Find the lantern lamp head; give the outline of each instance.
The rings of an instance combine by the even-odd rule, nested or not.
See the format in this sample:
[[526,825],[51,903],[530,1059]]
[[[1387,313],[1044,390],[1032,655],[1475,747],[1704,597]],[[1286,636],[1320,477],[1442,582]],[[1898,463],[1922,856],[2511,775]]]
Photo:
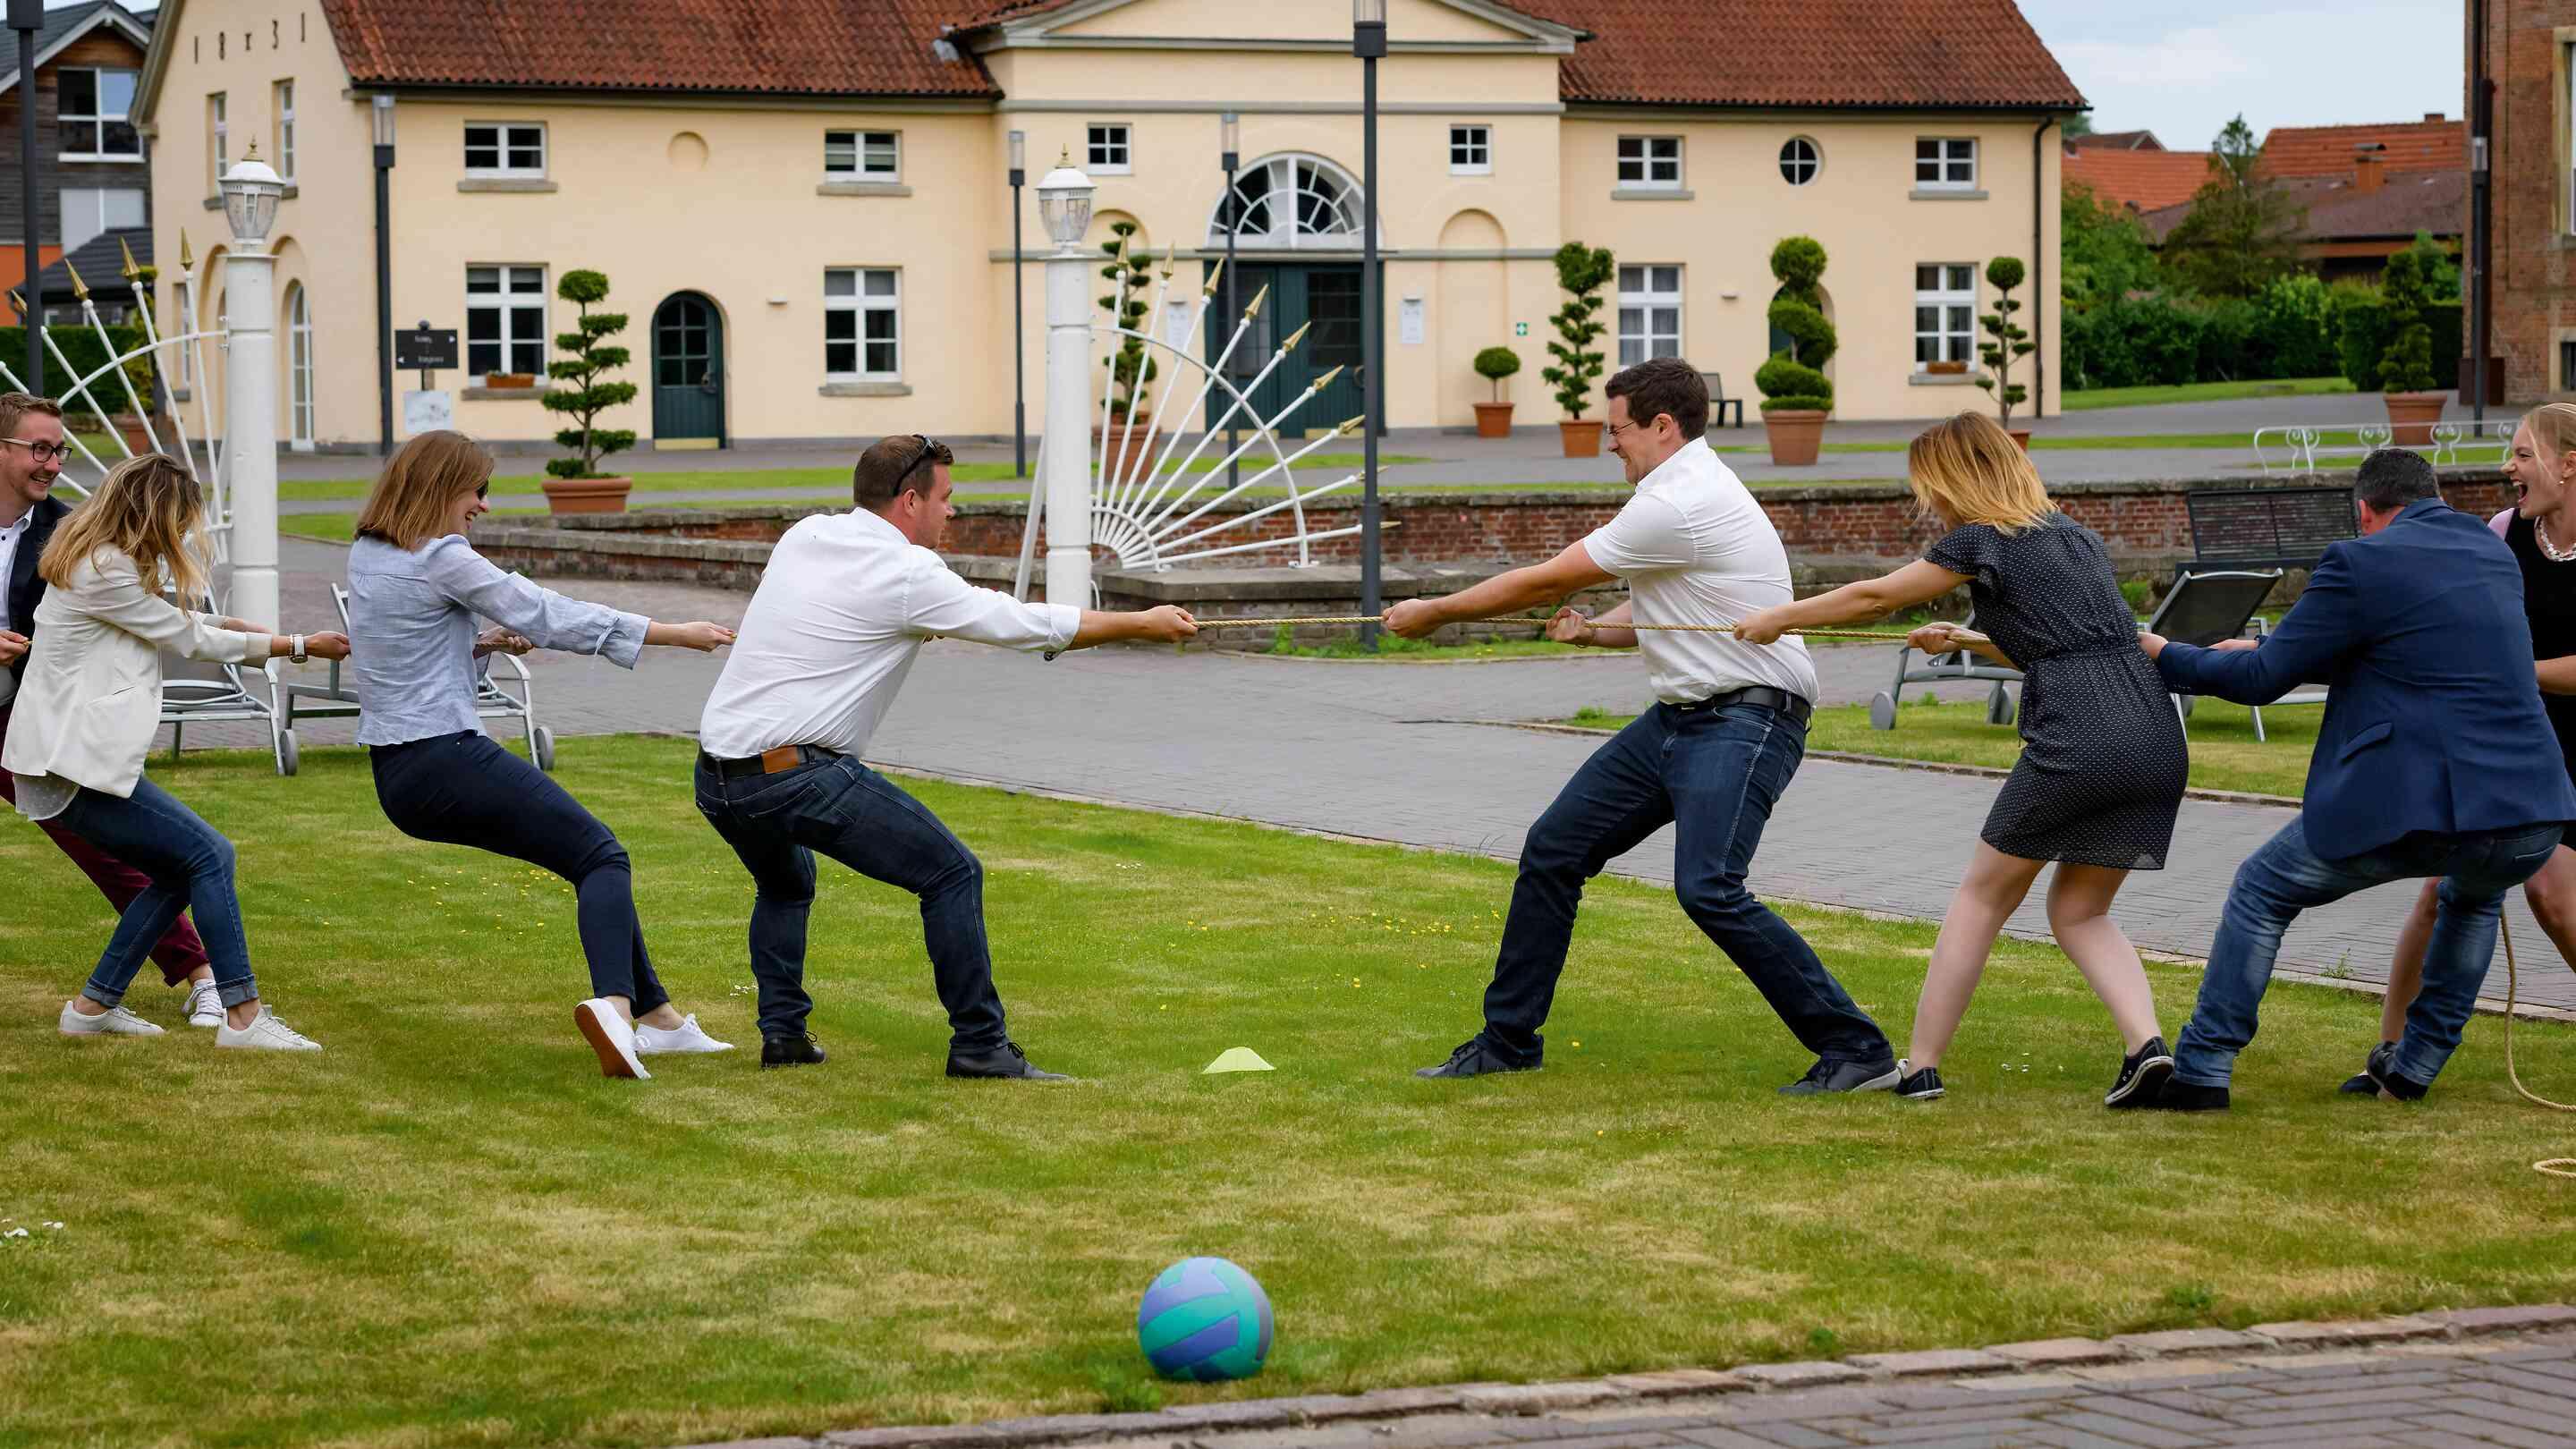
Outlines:
[[1042,222],[1050,238],[1059,249],[1071,249],[1078,245],[1089,226],[1096,187],[1090,178],[1072,164],[1068,150],[1053,169],[1037,182],[1038,204]]
[[285,187],[277,171],[258,158],[255,144],[222,176],[220,184],[225,211],[236,245],[254,248],[265,242],[274,223],[278,205]]

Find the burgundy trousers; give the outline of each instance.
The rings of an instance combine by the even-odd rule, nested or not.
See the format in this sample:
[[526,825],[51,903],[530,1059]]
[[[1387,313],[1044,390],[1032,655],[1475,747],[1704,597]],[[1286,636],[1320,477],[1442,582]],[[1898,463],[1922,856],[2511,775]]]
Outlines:
[[[38,823],[46,835],[89,878],[120,913],[152,883],[145,873],[103,853],[53,820]],[[193,971],[210,963],[193,925],[183,913],[155,945],[150,958],[159,966],[168,985],[175,987],[185,982]],[[14,777],[0,769],[0,802],[15,805]],[[10,706],[0,703],[0,739],[5,739],[10,713]]]

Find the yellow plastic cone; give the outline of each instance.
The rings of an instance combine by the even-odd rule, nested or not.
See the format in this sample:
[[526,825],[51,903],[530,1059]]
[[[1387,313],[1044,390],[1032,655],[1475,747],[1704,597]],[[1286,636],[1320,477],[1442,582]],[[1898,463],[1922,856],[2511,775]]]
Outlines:
[[1204,1070],[1203,1074],[1239,1072],[1267,1072],[1275,1069],[1249,1047],[1235,1047],[1224,1052]]

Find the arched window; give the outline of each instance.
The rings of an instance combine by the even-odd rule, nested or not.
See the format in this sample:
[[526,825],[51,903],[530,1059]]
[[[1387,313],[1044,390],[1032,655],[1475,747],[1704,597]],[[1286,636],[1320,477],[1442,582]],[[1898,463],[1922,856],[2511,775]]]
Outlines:
[[1222,250],[1232,225],[1238,247],[1250,249],[1339,249],[1360,247],[1364,196],[1356,179],[1334,163],[1312,155],[1286,154],[1257,161],[1239,174],[1232,195],[1219,200],[1208,227],[1208,245]]
[[289,435],[291,447],[309,450],[315,441],[315,392],[314,339],[307,292],[301,283],[290,283],[287,292]]

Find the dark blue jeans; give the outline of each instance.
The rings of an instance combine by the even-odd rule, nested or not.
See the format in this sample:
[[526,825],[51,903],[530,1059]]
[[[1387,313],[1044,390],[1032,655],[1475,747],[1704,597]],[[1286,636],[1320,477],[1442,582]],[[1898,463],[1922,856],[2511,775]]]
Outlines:
[[649,960],[633,901],[631,861],[614,834],[552,778],[477,731],[371,748],[370,763],[381,807],[391,823],[411,838],[464,845],[527,862],[563,877],[575,886],[577,922],[594,997],[626,996],[637,1018],[670,1002]]
[[1893,1063],[1891,1046],[1793,928],[1749,893],[1744,881],[1769,814],[1803,758],[1806,729],[1792,718],[1760,705],[1687,710],[1659,704],[1634,721],[1586,761],[1528,833],[1492,983],[1485,996],[1486,1035],[1508,1058],[1536,1062],[1543,1050],[1541,1033],[1564,966],[1584,882],[1667,823],[1676,825],[1675,890],[1686,913],[1746,975],[1806,1048],[1827,1062]]
[[2194,1011],[2177,1042],[2175,1078],[2196,1085],[2226,1087],[2235,1057],[2252,1039],[2284,930],[2302,911],[2393,880],[2442,877],[2435,924],[2425,955],[2422,988],[2410,1009],[2395,1065],[2412,1082],[2430,1084],[2456,1049],[2494,954],[2502,898],[2542,869],[2561,840],[2562,828],[2556,824],[2477,834],[2413,833],[2380,850],[2329,861],[2312,852],[2301,819],[2293,819],[2240,866],[2229,894]]
[[231,842],[149,778],[138,778],[131,797],[122,799],[84,786],[52,822],[101,851],[142,871],[152,883],[122,910],[117,926],[82,994],[108,1008],[118,1005],[138,970],[183,911],[192,911],[223,1003],[232,1007],[257,998],[234,882],[235,853]]
[[802,986],[808,922],[816,881],[816,852],[858,873],[917,895],[936,989],[952,1025],[952,1052],[971,1053],[997,1046],[1005,1039],[1004,1012],[993,983],[983,912],[981,863],[926,807],[853,757],[840,756],[774,774],[723,778],[701,758],[694,775],[697,806],[750,872],[757,890],[749,930],[750,957],[759,992],[759,1025],[764,1036],[802,1034],[813,1002]]

